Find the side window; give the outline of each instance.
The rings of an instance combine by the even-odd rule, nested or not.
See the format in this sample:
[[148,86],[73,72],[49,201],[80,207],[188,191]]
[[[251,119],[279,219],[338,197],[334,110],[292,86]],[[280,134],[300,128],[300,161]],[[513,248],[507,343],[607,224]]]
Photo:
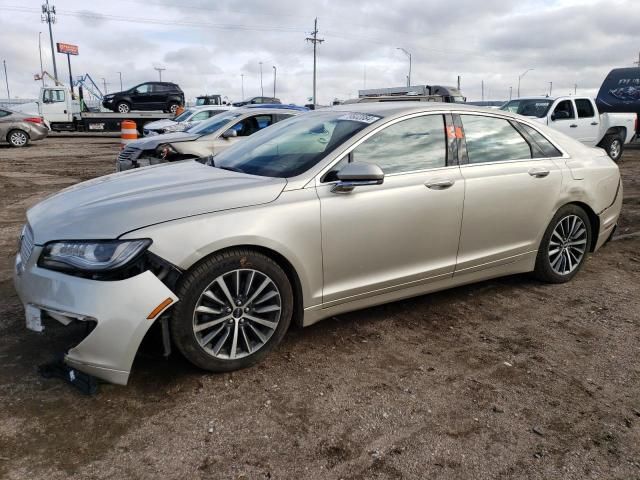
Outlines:
[[575,102],[578,115],[579,118],[590,118],[595,116],[595,112],[592,104],[590,100],[586,99],[576,99]]
[[151,89],[151,85],[149,84],[143,84],[136,87],[137,94],[138,93],[150,93]]
[[468,157],[471,164],[478,163],[528,159],[533,158],[530,146],[508,121],[499,118],[471,115],[461,115]]
[[202,111],[204,112],[200,112],[193,116],[190,121],[201,121],[206,119],[209,118],[209,112],[207,111]]
[[555,121],[560,120],[566,120],[575,118],[575,114],[573,106],[571,100],[564,100],[557,104],[554,110],[552,119]]
[[0,118],[3,117],[7,116],[11,113],[10,112],[2,110],[0,110]]
[[292,117],[294,115],[290,114],[277,114],[276,117],[276,122],[278,122]]
[[272,124],[272,119],[271,115],[258,115],[256,116],[248,117],[239,122],[231,128],[236,130],[238,136],[249,136],[264,128]]
[[377,133],[361,144],[352,151],[352,161],[376,164],[387,174],[406,172],[446,166],[447,149],[443,115],[426,115],[398,122]]
[[541,150],[543,158],[561,157],[562,153],[545,137],[535,129],[529,126],[522,123],[517,123],[531,138],[535,143],[537,147]]
[[65,102],[65,94],[64,90],[45,90],[43,96],[43,102],[48,103]]

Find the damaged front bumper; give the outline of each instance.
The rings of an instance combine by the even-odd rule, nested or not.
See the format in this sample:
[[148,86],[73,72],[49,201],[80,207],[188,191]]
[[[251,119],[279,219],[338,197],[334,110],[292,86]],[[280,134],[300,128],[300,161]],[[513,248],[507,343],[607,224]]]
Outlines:
[[136,353],[146,333],[158,317],[179,299],[155,274],[148,270],[129,278],[121,280],[103,281],[87,279],[41,268],[36,265],[42,249],[36,245],[29,257],[24,263],[19,253],[16,259],[14,279],[15,288],[25,308],[27,324],[33,330],[39,330],[39,318],[44,313],[66,325],[72,321],[95,321],[95,327],[87,337],[65,354],[64,363],[78,370],[115,384],[126,385]]

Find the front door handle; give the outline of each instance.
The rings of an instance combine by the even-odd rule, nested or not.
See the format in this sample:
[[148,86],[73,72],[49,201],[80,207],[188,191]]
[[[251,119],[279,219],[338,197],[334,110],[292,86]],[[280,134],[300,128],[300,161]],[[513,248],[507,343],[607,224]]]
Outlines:
[[445,179],[447,180],[443,180],[429,181],[425,183],[425,186],[430,189],[437,190],[443,190],[449,188],[454,185],[455,181],[450,179]]
[[600,123],[596,122],[592,122],[591,124],[592,126],[596,126]]
[[570,128],[576,128],[579,126],[576,124],[572,124],[571,123]]
[[545,168],[533,168],[528,171],[529,175],[538,178],[542,178],[548,176],[550,172],[550,170]]

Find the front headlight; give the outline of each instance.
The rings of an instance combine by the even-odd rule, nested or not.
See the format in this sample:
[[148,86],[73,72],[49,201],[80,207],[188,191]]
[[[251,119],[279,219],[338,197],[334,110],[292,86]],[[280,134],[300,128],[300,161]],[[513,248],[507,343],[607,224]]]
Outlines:
[[147,239],[131,240],[77,241],[59,241],[47,243],[38,261],[38,266],[49,269],[67,271],[102,272],[114,270],[124,266],[133,260],[151,245],[152,241]]
[[164,144],[159,146],[158,146],[156,150],[157,154],[160,158],[164,160],[168,158],[170,156],[177,153],[177,151],[169,144]]

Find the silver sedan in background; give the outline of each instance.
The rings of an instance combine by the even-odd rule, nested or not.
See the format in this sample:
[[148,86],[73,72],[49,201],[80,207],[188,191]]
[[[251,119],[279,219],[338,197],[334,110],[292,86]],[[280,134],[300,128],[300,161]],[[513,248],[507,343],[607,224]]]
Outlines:
[[618,168],[603,150],[588,147],[542,125],[511,113],[453,104],[401,103],[346,105],[296,116],[263,130],[203,163],[192,160],[139,169],[84,182],[46,199],[28,211],[15,268],[15,285],[25,307],[28,327],[41,332],[44,319],[90,323],[89,335],[64,356],[68,365],[111,382],[126,384],[140,342],[155,321],[163,322],[166,345],[170,339],[193,364],[210,371],[229,371],[255,364],[280,342],[292,322],[304,326],[340,313],[504,275],[531,272],[543,282],[568,282],[582,267],[589,253],[598,250],[612,235],[622,206],[622,188]]
[[12,111],[7,109],[0,109],[0,141],[5,141],[14,147],[24,147],[31,141],[44,139],[48,134],[49,130],[45,125],[41,117]]

